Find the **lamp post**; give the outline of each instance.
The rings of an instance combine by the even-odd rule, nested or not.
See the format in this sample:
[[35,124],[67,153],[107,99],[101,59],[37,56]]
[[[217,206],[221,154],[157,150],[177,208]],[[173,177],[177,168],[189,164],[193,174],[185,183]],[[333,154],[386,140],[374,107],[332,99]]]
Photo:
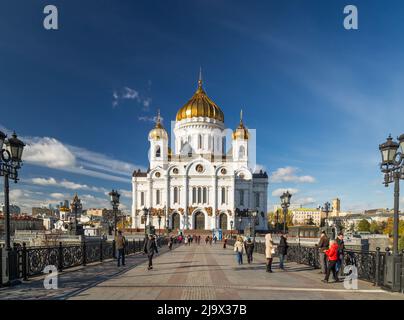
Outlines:
[[329,202],[325,202],[323,208],[322,206],[321,211],[326,213],[326,217],[324,223],[325,225],[326,220],[328,223],[328,216],[330,209],[330,204]]
[[160,230],[161,220],[162,218],[160,214],[158,216],[159,233],[158,235],[160,236]]
[[[384,173],[384,183],[387,188],[390,183],[394,183],[394,215],[393,238],[393,255],[398,255],[399,253],[398,249],[399,233],[399,183],[400,179],[404,179],[404,133],[398,138],[399,142],[393,141],[391,134],[387,139],[387,141],[379,146],[379,149],[381,153],[382,159],[380,166],[382,173]],[[401,148],[401,152],[397,151]]]
[[[4,228],[5,234],[5,242],[6,268],[9,270],[8,275],[8,284],[17,277],[15,276],[13,270],[14,270],[12,261],[16,262],[17,256],[12,256],[11,243],[10,211],[9,194],[9,179],[11,178],[16,184],[18,180],[18,171],[21,167],[22,163],[22,155],[25,145],[22,141],[18,139],[16,133],[13,133],[11,138],[6,139],[7,135],[0,131],[0,149],[1,153],[0,162],[0,176],[4,176],[4,212],[3,212],[5,220]],[[0,274],[1,278],[4,274]],[[3,144],[6,147],[3,149]]]
[[234,221],[232,219],[230,222],[231,231],[230,229],[231,233],[231,240],[232,238],[232,234]]
[[393,249],[392,255],[386,255],[386,265],[384,277],[384,284],[391,287],[393,291],[400,291],[400,271],[402,266],[401,257],[398,250],[399,232],[399,187],[400,179],[404,179],[404,133],[398,138],[398,142],[393,141],[391,134],[383,144],[379,145],[379,149],[381,153],[382,161],[380,165],[380,169],[384,175],[384,184],[387,188],[390,183],[394,183],[394,209],[393,232]]
[[242,217],[240,216],[238,219],[239,225],[239,229],[241,234]]
[[110,201],[113,209],[114,219],[114,232],[115,238],[117,235],[117,213],[119,205],[119,201],[120,195],[117,190],[113,190],[109,193],[110,199]]
[[72,202],[72,208],[74,212],[74,229],[72,230],[72,234],[74,235],[78,235],[78,217],[77,219],[78,210],[82,210],[82,206],[81,202],[76,193],[76,194]]
[[286,231],[286,221],[288,208],[290,205],[290,200],[292,196],[289,192],[290,191],[286,191],[280,196],[281,202],[281,206],[283,210],[284,220],[283,218],[284,223],[283,228],[283,232],[285,235]]
[[279,231],[279,211],[277,208],[276,213],[276,219],[275,228],[275,232],[278,233]]
[[[11,178],[16,184],[18,180],[18,171],[21,167],[22,163],[22,155],[25,145],[22,141],[18,139],[16,133],[14,132],[11,138],[6,139],[7,135],[0,131],[0,148],[1,152],[0,169],[0,175],[4,177],[4,205],[5,227],[5,233],[6,237],[5,242],[5,246],[7,251],[11,251],[10,218],[9,189],[9,179]],[[5,145],[6,149],[3,149],[3,145]]]

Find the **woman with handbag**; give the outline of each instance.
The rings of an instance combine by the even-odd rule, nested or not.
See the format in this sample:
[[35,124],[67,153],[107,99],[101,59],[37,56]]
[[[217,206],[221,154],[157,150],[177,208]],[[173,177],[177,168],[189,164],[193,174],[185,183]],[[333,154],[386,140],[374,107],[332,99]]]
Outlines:
[[266,272],[272,273],[272,263],[273,257],[272,257],[275,252],[274,246],[271,233],[269,233],[265,235],[265,252],[267,261],[266,268]]
[[243,254],[244,246],[243,239],[239,236],[237,239],[237,240],[234,245],[234,252],[236,252],[237,261],[239,265],[243,264]]

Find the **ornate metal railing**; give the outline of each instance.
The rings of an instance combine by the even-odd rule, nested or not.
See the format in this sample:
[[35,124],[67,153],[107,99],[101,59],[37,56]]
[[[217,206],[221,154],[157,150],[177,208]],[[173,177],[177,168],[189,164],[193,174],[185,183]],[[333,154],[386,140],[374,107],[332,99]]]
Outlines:
[[[344,250],[344,258],[340,270],[341,275],[344,271],[344,267],[348,265],[352,265],[356,267],[359,279],[372,282],[378,286],[383,284],[384,271],[385,267],[386,253],[380,251],[380,247],[375,250],[377,251],[366,251]],[[320,268],[320,254],[318,247],[313,246],[289,245],[287,253],[287,260],[290,261],[310,266],[316,269]],[[265,254],[265,243],[259,242],[255,242],[254,252],[262,254]],[[230,239],[226,242],[229,246],[233,246],[235,242],[235,239]],[[277,256],[277,251],[275,248],[275,253]]]
[[[88,241],[73,245],[63,245],[61,242],[58,246],[40,247],[26,247],[25,243],[21,246],[14,246],[10,254],[10,280],[21,279],[27,280],[30,277],[42,274],[46,266],[53,265],[60,271],[70,268],[78,266],[114,258],[115,242],[111,241],[102,240],[100,241]],[[125,254],[134,254],[143,251],[144,240],[127,240],[125,248]],[[165,238],[161,238],[157,240],[159,246],[167,245],[169,239]],[[2,266],[0,256],[0,272]],[[0,286],[1,284],[1,276],[0,278]]]

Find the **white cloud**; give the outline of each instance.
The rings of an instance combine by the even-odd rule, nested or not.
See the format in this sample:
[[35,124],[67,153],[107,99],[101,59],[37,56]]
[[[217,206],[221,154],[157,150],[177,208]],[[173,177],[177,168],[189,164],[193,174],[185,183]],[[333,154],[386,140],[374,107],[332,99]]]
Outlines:
[[87,190],[97,192],[105,192],[108,191],[104,188],[97,187],[93,186],[89,186],[85,184],[81,184],[66,180],[58,181],[52,177],[48,178],[41,178],[37,177],[39,178],[34,178],[28,181],[36,185],[45,186],[50,186],[61,187],[72,190]]
[[66,198],[66,195],[62,193],[52,193],[49,195],[53,198],[57,199],[61,201]]
[[315,204],[316,200],[314,198],[310,197],[306,197],[302,198],[299,198],[293,201],[290,202],[294,202],[292,203],[297,204],[303,206],[307,205],[311,205]]
[[143,107],[143,111],[149,111],[150,106],[152,101],[152,98],[143,96],[136,90],[129,87],[125,87],[119,90],[114,90],[113,93],[112,97],[113,97],[112,105],[114,108],[118,106],[122,100],[134,100]]
[[272,192],[272,196],[278,197],[282,195],[284,192],[288,191],[293,195],[299,192],[299,190],[294,188],[281,188],[277,189]]
[[[154,117],[148,116],[139,116],[138,119],[140,121],[151,122],[155,123],[157,120],[157,116],[152,116]],[[164,119],[164,118],[160,116],[160,119],[162,123]]]
[[[56,139],[51,137],[19,137],[27,144],[23,154],[23,161],[29,164],[70,172],[81,175],[93,177],[111,181],[115,181],[129,183],[131,175],[134,169],[138,168],[144,171],[145,167],[118,160],[104,154],[95,152],[79,147],[64,144]],[[0,124],[0,129],[9,135],[10,131]]]
[[121,195],[121,196],[131,199],[132,197],[132,191],[128,190],[118,190]]
[[279,168],[271,175],[269,180],[272,182],[277,183],[283,182],[304,183],[313,183],[315,182],[315,178],[309,175],[299,176],[296,174],[298,170],[297,168],[293,167],[285,167],[283,168]]
[[29,163],[37,165],[41,165],[52,168],[75,167],[76,158],[68,148],[56,139],[48,137],[39,138],[38,136],[34,138],[27,138],[23,139],[27,142],[26,148],[24,149],[23,160]]

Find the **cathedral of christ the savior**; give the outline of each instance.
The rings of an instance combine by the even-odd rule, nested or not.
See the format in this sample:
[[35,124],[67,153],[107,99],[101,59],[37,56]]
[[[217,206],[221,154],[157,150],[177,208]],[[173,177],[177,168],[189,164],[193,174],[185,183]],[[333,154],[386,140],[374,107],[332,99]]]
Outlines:
[[251,134],[244,124],[241,113],[239,126],[229,136],[229,146],[226,151],[226,130],[224,124],[224,113],[207,95],[203,88],[201,75],[197,90],[189,101],[177,112],[175,124],[173,128],[172,146],[174,151],[169,147],[169,136],[158,115],[155,127],[149,132],[148,139],[150,143],[149,167],[148,172],[134,171],[132,179],[132,228],[143,229],[150,224],[175,231],[194,230],[244,230],[253,224],[257,232],[267,230],[267,200],[268,176],[266,172],[254,172],[249,160],[249,152],[255,152],[255,146],[250,146]]

